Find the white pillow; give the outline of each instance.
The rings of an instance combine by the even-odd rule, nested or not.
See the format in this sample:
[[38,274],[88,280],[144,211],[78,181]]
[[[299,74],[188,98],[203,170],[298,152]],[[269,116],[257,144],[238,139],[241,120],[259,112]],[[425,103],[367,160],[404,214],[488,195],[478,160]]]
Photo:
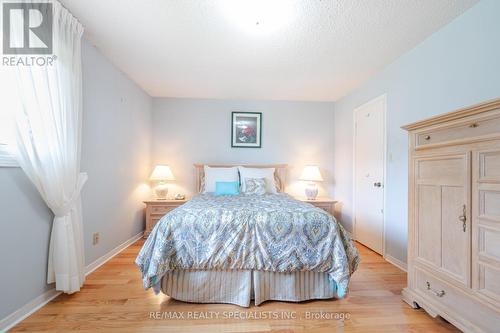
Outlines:
[[203,193],[211,193],[216,191],[216,182],[239,182],[238,171],[238,167],[225,167],[227,168],[219,167],[211,167],[204,165],[204,173],[205,177],[204,182],[204,188]]
[[275,168],[250,168],[239,166],[238,168],[240,175],[241,183],[241,187],[242,192],[246,192],[245,183],[245,178],[265,178],[266,182],[266,193],[277,193],[277,188],[276,183],[274,178]]

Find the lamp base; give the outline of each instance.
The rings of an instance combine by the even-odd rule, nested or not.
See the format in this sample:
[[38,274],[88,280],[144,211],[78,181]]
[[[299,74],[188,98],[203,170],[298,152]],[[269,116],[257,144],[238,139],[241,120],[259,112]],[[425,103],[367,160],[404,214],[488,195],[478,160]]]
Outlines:
[[307,199],[310,200],[315,200],[318,194],[318,189],[317,184],[314,183],[310,183],[306,186],[305,190],[305,194]]
[[159,200],[165,200],[167,199],[168,189],[167,185],[164,183],[159,183],[155,188],[156,198]]

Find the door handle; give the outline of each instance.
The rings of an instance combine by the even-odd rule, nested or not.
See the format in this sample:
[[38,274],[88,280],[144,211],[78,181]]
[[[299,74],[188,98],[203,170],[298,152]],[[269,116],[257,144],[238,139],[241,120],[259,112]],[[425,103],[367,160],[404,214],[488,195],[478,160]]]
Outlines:
[[461,216],[458,217],[459,221],[463,223],[462,228],[463,226],[463,232],[466,232],[466,223],[467,219],[466,214],[466,205],[463,205],[463,212]]
[[382,187],[382,186],[381,182],[375,182],[374,185],[374,187],[380,187],[378,188]]

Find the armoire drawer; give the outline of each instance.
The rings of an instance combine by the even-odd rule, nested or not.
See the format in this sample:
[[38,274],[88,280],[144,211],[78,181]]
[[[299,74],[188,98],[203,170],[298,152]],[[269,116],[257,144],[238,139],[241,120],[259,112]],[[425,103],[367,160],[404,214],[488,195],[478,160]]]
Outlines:
[[432,144],[443,143],[456,140],[464,140],[485,135],[498,133],[500,126],[500,118],[493,118],[491,119],[472,121],[458,126],[441,129],[431,130],[427,132],[417,134],[416,143],[416,147]]
[[[459,289],[434,276],[423,269],[415,266],[416,278],[416,289],[425,299],[429,300],[430,304],[437,303],[440,308],[444,309],[442,313],[439,308],[435,308],[441,316],[447,317],[448,316],[462,318],[473,323],[477,326],[468,328],[472,331],[478,331],[477,327],[482,331],[489,332],[491,327],[498,327],[500,324],[500,313],[489,308],[476,301],[472,298],[466,292]],[[419,304],[423,306],[425,310],[425,304]]]
[[454,289],[456,288],[435,277],[431,274],[421,269],[416,268],[416,280],[417,290],[428,298],[429,298],[436,302],[441,303],[447,307],[453,308],[456,312],[463,310],[463,296]]

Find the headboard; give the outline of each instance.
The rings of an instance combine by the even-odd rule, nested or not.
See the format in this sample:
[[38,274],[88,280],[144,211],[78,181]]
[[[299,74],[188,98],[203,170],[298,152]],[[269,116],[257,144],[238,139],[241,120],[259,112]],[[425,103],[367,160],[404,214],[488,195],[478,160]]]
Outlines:
[[280,164],[258,165],[232,164],[194,164],[195,169],[196,173],[196,188],[198,193],[201,192],[204,181],[204,165],[211,167],[232,167],[241,166],[251,168],[275,168],[274,178],[276,182],[279,192],[284,192],[285,188],[285,181],[287,166],[287,164]]

